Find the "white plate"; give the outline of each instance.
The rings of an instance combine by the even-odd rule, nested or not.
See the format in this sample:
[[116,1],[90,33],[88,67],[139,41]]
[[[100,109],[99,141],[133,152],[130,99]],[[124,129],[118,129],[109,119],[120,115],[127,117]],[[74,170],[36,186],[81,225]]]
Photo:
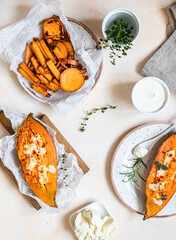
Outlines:
[[[140,187],[136,186],[132,181],[125,183],[123,182],[124,176],[119,173],[131,171],[123,166],[124,165],[130,166],[133,162],[128,160],[134,158],[132,154],[132,149],[138,144],[159,134],[168,128],[171,125],[168,123],[149,123],[151,124],[146,124],[132,130],[118,145],[114,154],[111,166],[111,177],[113,186],[115,191],[117,195],[125,206],[134,211],[140,214],[144,214],[146,212],[145,201],[146,201],[145,196],[145,182],[138,177],[134,178],[137,180]],[[139,171],[141,175],[144,179],[147,179],[151,164],[153,161],[159,147],[166,138],[173,133],[176,133],[176,129],[175,129],[157,142],[153,148],[143,160],[146,165],[147,165],[147,169],[141,165],[141,169]],[[156,216],[164,217],[169,216],[176,214],[176,193],[169,202]]]
[[110,215],[105,207],[102,203],[98,202],[94,202],[94,203],[88,205],[80,209],[72,214],[69,219],[70,225],[74,232],[74,224],[77,214],[83,210],[94,210],[100,214],[101,218],[104,218],[106,216],[110,216]]
[[[94,34],[88,27],[76,20],[71,18],[67,18],[71,24],[72,26],[77,32],[80,36],[82,40],[84,43],[84,48],[86,49],[90,49],[94,47],[96,42],[97,45],[98,41],[95,35]],[[31,88],[26,86],[22,83],[20,82],[23,88],[33,97],[39,101],[46,103],[45,102],[45,101],[41,99],[38,95],[35,94],[35,92],[31,91]],[[96,74],[95,75],[95,83],[93,87],[94,87],[99,79],[101,73],[102,67],[103,62],[101,62],[100,66]]]

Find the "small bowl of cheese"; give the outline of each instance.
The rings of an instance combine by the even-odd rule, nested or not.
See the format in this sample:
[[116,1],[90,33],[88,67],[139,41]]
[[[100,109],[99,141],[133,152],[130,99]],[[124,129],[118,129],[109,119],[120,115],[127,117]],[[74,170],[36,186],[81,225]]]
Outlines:
[[166,108],[170,98],[170,92],[167,85],[161,80],[159,78],[153,77],[145,77],[140,80],[134,85],[131,96],[133,104],[138,111],[144,114],[151,115],[157,114],[165,108]]
[[116,231],[116,224],[112,217],[109,214],[104,205],[99,202],[95,202],[91,204],[90,204],[83,208],[77,211],[70,216],[70,225],[74,232],[76,237],[80,240],[90,240],[88,239],[97,240],[105,240],[111,238],[112,236]]

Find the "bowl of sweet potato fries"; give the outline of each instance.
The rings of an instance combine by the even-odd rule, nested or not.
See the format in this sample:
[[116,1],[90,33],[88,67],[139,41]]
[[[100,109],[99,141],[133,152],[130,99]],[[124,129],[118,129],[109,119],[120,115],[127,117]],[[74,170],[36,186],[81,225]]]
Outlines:
[[64,27],[59,17],[54,15],[48,19],[45,19],[42,24],[42,30],[41,39],[34,37],[32,42],[30,44],[26,43],[25,56],[25,60],[19,65],[18,72],[29,81],[32,83],[31,87],[36,91],[44,96],[48,98],[51,96],[52,92],[56,92],[60,90],[60,89],[66,92],[74,92],[81,88],[84,84],[84,81],[88,80],[88,76],[83,74],[87,73],[87,69],[82,66],[79,61],[75,59],[75,53],[71,41],[69,34]]

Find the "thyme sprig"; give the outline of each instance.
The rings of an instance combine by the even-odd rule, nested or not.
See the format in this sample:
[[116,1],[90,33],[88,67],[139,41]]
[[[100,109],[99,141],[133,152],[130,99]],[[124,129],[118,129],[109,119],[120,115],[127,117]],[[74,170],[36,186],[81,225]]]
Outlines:
[[127,55],[127,51],[130,49],[133,44],[132,45],[132,41],[134,37],[132,34],[133,30],[133,26],[129,26],[129,24],[124,22],[122,19],[119,21],[114,21],[113,25],[109,30],[105,31],[106,35],[106,38],[104,39],[101,38],[98,42],[98,45],[96,46],[97,50],[109,48],[110,50],[109,56],[110,60],[110,61],[114,66],[116,63],[116,59]]
[[155,165],[157,166],[157,170],[160,170],[160,168],[163,170],[167,170],[168,169],[166,165],[162,164],[164,165],[161,164],[157,161],[155,161]]
[[126,168],[131,169],[133,170],[130,172],[119,173],[125,177],[125,179],[121,180],[125,183],[130,181],[131,179],[135,185],[136,184],[139,188],[140,187],[138,183],[135,179],[136,173],[145,183],[146,181],[141,175],[139,172],[140,167],[141,169],[141,164],[146,168],[147,168],[146,164],[143,162],[141,158],[135,158],[137,159],[132,159],[128,161],[132,161],[134,162],[132,166],[130,166],[122,165]]
[[66,181],[66,179],[68,176],[66,172],[67,170],[65,167],[65,163],[66,155],[64,154],[61,155],[62,161],[62,167],[60,169],[64,171],[64,176],[63,180],[65,184],[66,187],[68,187],[68,185]]
[[87,111],[85,117],[83,119],[83,123],[82,121],[80,131],[83,132],[86,130],[87,123],[86,123],[89,119],[90,115],[94,114],[98,111],[101,111],[103,113],[108,109],[114,109],[118,106],[116,106],[109,105],[104,107],[99,108],[95,108],[89,111]]

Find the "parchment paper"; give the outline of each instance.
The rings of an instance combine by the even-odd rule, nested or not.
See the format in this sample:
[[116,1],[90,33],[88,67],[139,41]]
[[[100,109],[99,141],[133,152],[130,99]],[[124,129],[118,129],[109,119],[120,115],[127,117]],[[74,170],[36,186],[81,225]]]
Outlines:
[[[12,124],[15,134],[10,136],[6,136],[0,139],[0,157],[3,163],[14,175],[17,181],[19,187],[19,191],[23,194],[27,195],[35,199],[46,212],[51,213],[59,212],[69,206],[73,200],[75,196],[75,190],[80,180],[83,175],[83,171],[78,165],[76,156],[71,153],[66,153],[63,145],[58,143],[55,137],[56,132],[38,119],[37,120],[46,128],[53,140],[55,144],[57,152],[57,168],[58,166],[57,183],[56,203],[59,208],[54,208],[49,206],[40,200],[33,192],[27,183],[23,175],[23,169],[19,168],[20,164],[20,160],[19,160],[16,148],[16,139],[18,127],[21,126],[27,115],[20,113],[15,112],[10,110],[4,107],[3,109],[5,116],[11,120]],[[68,176],[64,182],[65,175],[64,170],[60,169],[63,167],[62,159],[61,155],[63,154],[67,155],[66,156],[64,166],[67,170],[65,171]]]
[[75,50],[75,59],[79,60],[82,65],[86,67],[88,71],[89,80],[85,82],[82,88],[75,92],[71,93],[67,93],[61,90],[55,93],[52,92],[52,96],[49,98],[47,98],[38,93],[31,88],[31,92],[35,92],[35,93],[40,99],[49,104],[53,107],[60,110],[62,114],[66,114],[74,108],[91,90],[95,82],[95,76],[99,68],[102,58],[102,52],[95,49],[96,43],[92,49],[84,49],[84,44],[77,32],[73,29],[71,25],[67,20],[60,8],[60,1],[56,0],[38,0],[36,4],[29,12],[26,18],[18,22],[7,27],[0,31],[0,57],[5,61],[10,63],[10,70],[14,71],[17,75],[19,82],[27,87],[32,86],[30,82],[19,74],[17,70],[20,63],[24,61],[25,53],[25,47],[26,43],[30,43],[34,37],[41,38],[41,24],[43,20],[52,16],[53,15],[58,15],[60,18],[66,29],[70,34],[72,43]]

